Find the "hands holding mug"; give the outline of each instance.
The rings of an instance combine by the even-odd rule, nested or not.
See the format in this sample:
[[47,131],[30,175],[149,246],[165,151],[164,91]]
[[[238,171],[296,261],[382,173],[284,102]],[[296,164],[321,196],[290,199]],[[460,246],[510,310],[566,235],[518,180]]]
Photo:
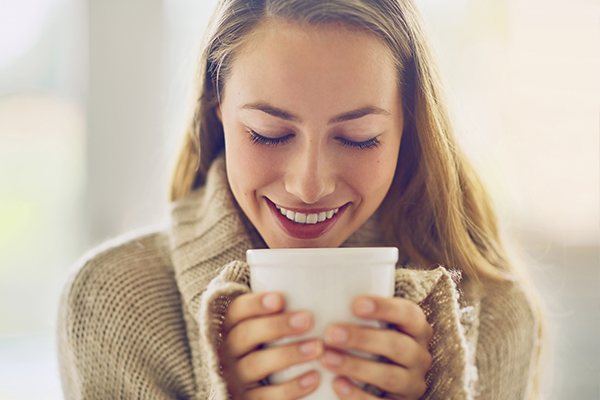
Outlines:
[[[325,333],[325,343],[328,348],[321,360],[326,367],[338,376],[334,381],[334,388],[340,399],[377,399],[372,395],[367,393],[345,377],[373,385],[384,390],[389,398],[418,399],[426,392],[425,376],[433,361],[427,346],[433,335],[433,329],[428,323],[422,310],[416,303],[400,298],[389,298],[374,296],[361,296],[353,300],[352,308],[353,313],[360,318],[367,318],[387,322],[392,329],[380,329],[360,326],[355,324],[335,324],[328,327]],[[357,350],[382,356],[388,359],[390,364],[369,360],[344,353],[348,349]]]
[[220,359],[228,389],[234,400],[283,399],[295,399],[300,398],[312,392],[318,387],[319,375],[314,369],[292,380],[275,385],[261,386],[259,382],[270,375],[294,365],[317,359],[323,352],[323,343],[319,339],[305,340],[276,347],[262,348],[262,344],[289,336],[296,336],[306,332],[313,327],[313,315],[308,311],[293,312],[284,310],[285,306],[283,296],[279,293],[249,293],[238,296],[229,305],[223,325],[225,339],[221,348]]
[[[333,386],[340,399],[377,399],[347,378],[373,385],[387,392],[387,398],[416,399],[423,395],[426,389],[425,376],[431,365],[432,360],[428,347],[433,331],[420,307],[411,301],[396,297],[390,298],[370,295],[356,297],[352,304],[352,312],[358,317],[386,322],[391,329],[374,328],[348,323],[338,323],[329,326],[325,332],[324,344],[320,338],[310,339],[271,348],[261,348],[262,344],[288,336],[297,336],[311,329],[313,322],[311,313],[307,311],[299,312],[284,311],[284,300],[280,293],[262,292],[238,296],[229,306],[224,324],[225,336],[221,358],[227,383],[234,399],[297,399],[308,395],[318,387],[319,376],[317,371],[310,371],[292,380],[275,385],[260,386],[258,382],[269,375],[293,365],[319,359],[324,367],[336,374]],[[381,356],[390,362],[370,360],[346,353],[346,350],[355,350]]]

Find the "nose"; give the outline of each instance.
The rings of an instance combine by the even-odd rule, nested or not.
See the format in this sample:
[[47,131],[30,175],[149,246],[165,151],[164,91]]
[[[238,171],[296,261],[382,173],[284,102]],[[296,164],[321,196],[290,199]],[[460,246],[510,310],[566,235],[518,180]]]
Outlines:
[[287,166],[288,170],[286,174],[285,183],[285,189],[306,204],[314,204],[335,191],[335,178],[333,169],[327,155],[319,146],[318,140],[312,140],[302,151],[293,156]]

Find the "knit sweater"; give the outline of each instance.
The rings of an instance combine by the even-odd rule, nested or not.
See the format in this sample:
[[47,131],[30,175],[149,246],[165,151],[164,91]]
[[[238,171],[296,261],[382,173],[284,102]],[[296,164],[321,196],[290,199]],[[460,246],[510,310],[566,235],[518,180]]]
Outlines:
[[[222,152],[210,167],[205,185],[171,204],[169,224],[131,232],[103,243],[82,256],[74,265],[61,294],[57,325],[57,343],[62,388],[66,399],[225,399],[229,397],[218,356],[223,337],[221,327],[228,304],[236,296],[250,291],[249,268],[245,261],[246,249],[268,247],[236,203],[227,180],[224,156]],[[422,399],[517,399],[528,398],[539,350],[538,324],[523,286],[517,281],[475,283],[460,274],[458,269],[439,265],[434,268],[412,265],[406,260],[400,260],[396,266],[395,295],[419,303],[435,333],[429,347],[434,360],[426,378],[428,389]],[[378,246],[380,239],[374,215],[343,243],[341,247]]]

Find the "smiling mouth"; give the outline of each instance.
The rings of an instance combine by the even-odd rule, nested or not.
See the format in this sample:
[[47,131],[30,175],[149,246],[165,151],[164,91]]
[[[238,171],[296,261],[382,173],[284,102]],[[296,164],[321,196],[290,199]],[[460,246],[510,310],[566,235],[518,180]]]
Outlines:
[[351,203],[349,202],[339,208],[334,212],[335,208],[329,212],[321,211],[318,215],[317,213],[309,214],[297,213],[293,211],[283,209],[286,211],[284,216],[282,209],[269,199],[265,197],[269,208],[277,222],[279,227],[289,236],[302,239],[312,239],[321,236],[331,229],[341,217]]

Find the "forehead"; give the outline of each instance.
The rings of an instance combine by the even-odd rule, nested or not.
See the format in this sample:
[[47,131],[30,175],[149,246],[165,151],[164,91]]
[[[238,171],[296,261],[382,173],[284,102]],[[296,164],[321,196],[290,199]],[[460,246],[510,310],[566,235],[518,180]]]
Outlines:
[[366,102],[384,104],[397,98],[396,72],[391,54],[387,46],[379,38],[367,32],[338,25],[309,26],[278,20],[262,23],[238,52],[233,61],[231,73],[226,85],[224,96],[226,99],[229,89],[235,93],[235,102],[262,100],[273,101],[280,105],[300,109],[309,101],[313,106],[312,113],[321,106],[327,106],[329,115],[332,105],[339,104],[342,112],[348,107]]

